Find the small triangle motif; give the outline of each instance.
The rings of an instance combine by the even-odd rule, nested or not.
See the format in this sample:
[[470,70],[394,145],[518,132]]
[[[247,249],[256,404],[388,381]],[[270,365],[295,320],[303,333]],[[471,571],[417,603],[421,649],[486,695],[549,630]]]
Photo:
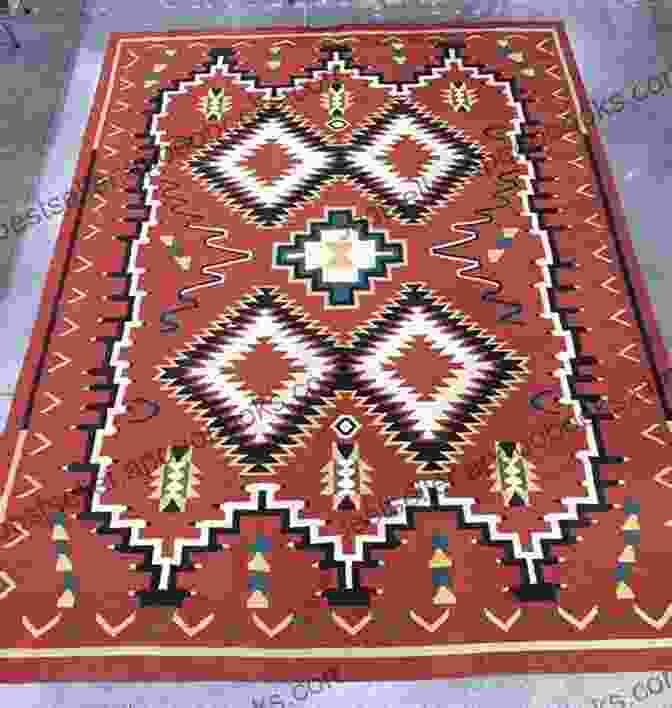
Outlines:
[[269,573],[271,569],[270,566],[261,553],[257,552],[254,555],[254,556],[247,566],[248,570],[255,572]]
[[64,527],[60,525],[55,525],[53,529],[52,538],[53,541],[66,541],[70,540],[70,539]]
[[73,591],[68,589],[62,594],[57,602],[57,608],[71,608],[75,606],[75,597]]
[[621,563],[633,563],[636,561],[636,557],[635,550],[633,546],[626,546],[625,548],[619,557],[618,562]]
[[624,582],[620,582],[617,584],[616,591],[617,599],[635,599],[635,596],[631,588]]
[[68,556],[61,553],[58,557],[56,569],[57,572],[72,572],[72,564]]
[[433,605],[449,605],[456,604],[456,597],[449,588],[445,586],[441,586],[438,590],[433,599]]
[[267,597],[262,592],[257,590],[258,591],[253,592],[247,602],[247,607],[251,609],[267,609],[269,606],[269,602]]

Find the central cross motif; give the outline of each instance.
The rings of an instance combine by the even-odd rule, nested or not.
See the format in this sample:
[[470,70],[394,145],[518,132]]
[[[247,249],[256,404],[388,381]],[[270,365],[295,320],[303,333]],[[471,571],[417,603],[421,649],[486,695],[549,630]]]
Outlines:
[[371,292],[371,280],[377,278],[389,278],[389,269],[405,265],[404,248],[400,242],[386,242],[386,233],[370,233],[367,219],[355,219],[351,210],[329,210],[326,221],[315,222],[310,221],[308,225],[309,233],[292,233],[293,244],[275,244],[273,258],[274,268],[284,268],[290,271],[290,282],[304,279],[310,293],[325,292],[326,308],[357,306],[356,291]]

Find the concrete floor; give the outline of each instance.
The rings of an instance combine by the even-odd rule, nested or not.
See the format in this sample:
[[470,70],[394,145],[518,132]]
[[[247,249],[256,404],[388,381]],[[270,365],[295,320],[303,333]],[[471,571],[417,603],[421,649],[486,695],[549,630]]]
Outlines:
[[[378,0],[311,0],[299,0],[290,9],[283,0],[176,0],[70,0],[34,0],[39,12],[35,17],[11,19],[22,47],[16,51],[0,36],[0,225],[39,198],[43,201],[68,190],[102,62],[108,32],[220,27],[233,29],[280,24],[322,26],[345,23],[408,22],[436,22],[458,17],[566,17],[570,37],[584,80],[593,99],[600,100],[629,83],[672,67],[672,0],[592,0]],[[669,120],[672,96],[657,96],[599,124],[627,213],[639,258],[649,277],[649,286],[662,329],[672,347],[672,311],[662,306],[670,301],[670,284],[663,277],[672,259],[672,241],[661,207],[672,193],[672,128]],[[629,698],[634,683],[647,676],[638,674],[554,675],[479,677],[471,679],[409,683],[343,684],[310,698],[305,706],[434,706],[591,707],[591,700],[622,692]],[[2,389],[13,389],[37,311],[43,278],[61,223],[57,219],[0,243],[0,358],[0,429],[4,424],[10,400],[2,400]],[[246,706],[276,693],[291,707],[290,686],[277,684],[223,683],[218,684],[98,685],[41,684],[21,687],[2,686],[0,696],[15,706],[116,705],[120,704]],[[647,699],[647,708],[672,704],[672,692]]]

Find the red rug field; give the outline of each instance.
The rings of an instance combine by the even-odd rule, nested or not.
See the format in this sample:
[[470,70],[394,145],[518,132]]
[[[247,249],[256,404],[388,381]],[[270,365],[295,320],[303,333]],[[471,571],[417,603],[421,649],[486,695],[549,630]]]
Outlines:
[[566,35],[560,23],[524,22],[463,26],[351,28],[227,34],[219,31],[113,35],[82,146],[75,180],[6,432],[1,440],[0,680],[80,680],[299,679],[329,672],[343,680],[428,678],[491,672],[640,670],[670,667],[672,596],[667,586],[672,530],[672,418],[665,355]]

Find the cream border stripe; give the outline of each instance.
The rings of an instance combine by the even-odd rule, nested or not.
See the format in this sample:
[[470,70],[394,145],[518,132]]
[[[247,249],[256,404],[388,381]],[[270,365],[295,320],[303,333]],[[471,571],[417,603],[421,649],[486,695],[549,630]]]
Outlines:
[[617,651],[643,649],[663,649],[672,648],[672,638],[654,639],[632,639],[612,640],[503,642],[473,644],[457,644],[430,646],[325,648],[283,649],[269,649],[241,647],[170,647],[146,646],[61,648],[41,649],[0,649],[0,658],[58,658],[104,656],[108,657],[127,656],[198,657],[214,656],[246,658],[397,658],[444,656],[461,656],[496,653],[549,652],[569,652],[588,649]]
[[28,434],[29,430],[19,430],[17,434],[17,439],[8,475],[3,493],[0,499],[0,523],[4,523],[6,518],[9,504],[9,498],[13,490],[20,462],[23,455],[23,450]]

